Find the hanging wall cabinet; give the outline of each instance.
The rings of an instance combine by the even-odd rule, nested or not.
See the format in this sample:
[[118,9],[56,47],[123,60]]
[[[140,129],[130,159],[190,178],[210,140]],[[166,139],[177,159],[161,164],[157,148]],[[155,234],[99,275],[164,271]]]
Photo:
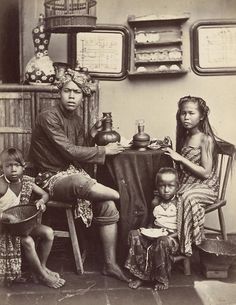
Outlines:
[[133,77],[178,74],[184,74],[188,72],[183,66],[182,33],[182,29],[181,25],[188,20],[189,15],[183,15],[185,16],[154,18],[135,18],[135,16],[128,16],[128,22],[131,32],[131,46],[130,67],[129,76]]

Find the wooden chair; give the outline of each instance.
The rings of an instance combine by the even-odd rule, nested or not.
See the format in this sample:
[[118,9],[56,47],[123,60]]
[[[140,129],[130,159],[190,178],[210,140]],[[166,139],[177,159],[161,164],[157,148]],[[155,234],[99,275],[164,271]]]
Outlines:
[[[60,209],[65,211],[66,220],[68,228],[68,230],[54,230],[54,236],[60,238],[70,238],[75,261],[76,271],[79,275],[84,273],[83,263],[85,259],[86,251],[82,254],[81,253],[78,240],[78,232],[76,232],[73,213],[73,204],[64,202],[50,200],[46,203],[47,207],[51,208]],[[34,167],[30,162],[26,162],[25,174],[30,176],[35,177],[37,173]],[[52,226],[51,222],[49,226]]]
[[190,258],[186,256],[182,255],[175,255],[177,256],[173,256],[173,262],[175,263],[181,261],[183,261],[183,269],[184,275],[188,275],[187,276],[191,275],[191,269]]
[[82,256],[81,253],[80,249],[77,234],[78,236],[78,232],[76,232],[73,213],[73,206],[72,204],[58,201],[53,201],[51,200],[47,202],[47,207],[55,208],[58,209],[65,210],[66,218],[67,220],[68,230],[54,230],[54,234],[56,237],[63,238],[70,238],[72,246],[75,262],[76,270],[78,274],[82,274],[84,273],[84,269],[83,264],[85,257],[82,253]]
[[[218,214],[220,229],[204,226],[205,230],[217,232],[221,233],[223,240],[227,240],[227,236],[224,218],[223,214],[222,207],[226,205],[226,191],[229,178],[232,166],[232,164],[235,152],[235,145],[226,142],[220,141],[216,143],[218,143],[218,151],[217,156],[218,154],[217,173],[219,178],[220,186],[220,191],[217,199],[215,203],[206,208],[205,213],[207,214],[214,211],[218,210]],[[183,261],[184,275],[191,275],[191,271],[190,258],[183,255],[178,255],[173,257],[173,262]]]
[[208,214],[212,212],[217,210],[218,212],[219,225],[220,227],[219,229],[210,227],[204,226],[205,231],[211,231],[221,233],[223,240],[227,240],[227,236],[224,218],[222,207],[226,205],[226,191],[228,182],[230,175],[233,160],[235,152],[235,146],[232,144],[226,142],[220,141],[218,142],[218,158],[217,171],[220,183],[220,190],[218,198],[216,202],[212,205],[206,208],[205,213]]

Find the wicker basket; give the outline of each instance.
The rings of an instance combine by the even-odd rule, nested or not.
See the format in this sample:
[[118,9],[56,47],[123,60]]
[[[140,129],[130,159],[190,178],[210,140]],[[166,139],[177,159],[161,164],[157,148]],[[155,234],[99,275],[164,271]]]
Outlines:
[[44,4],[45,8],[45,15],[46,29],[51,32],[61,33],[65,33],[73,31],[88,31],[94,29],[96,25],[96,1],[92,0],[45,0]]
[[2,221],[4,228],[8,232],[13,235],[22,236],[27,236],[36,225],[40,222],[41,218],[42,211],[37,209],[35,205],[26,204],[28,205],[21,205],[15,206],[5,210],[4,213],[6,213],[15,216],[19,221],[13,223],[7,222]]

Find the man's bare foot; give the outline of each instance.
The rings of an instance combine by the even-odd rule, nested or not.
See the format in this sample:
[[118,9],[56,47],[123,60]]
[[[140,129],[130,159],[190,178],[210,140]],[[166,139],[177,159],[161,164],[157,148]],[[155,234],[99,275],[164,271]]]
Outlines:
[[32,272],[30,278],[34,284],[39,284],[40,281],[39,280],[36,274]]
[[169,287],[168,283],[166,283],[156,282],[154,288],[155,291],[165,290],[169,288]]
[[102,274],[105,275],[111,276],[117,278],[122,281],[129,282],[130,282],[130,279],[126,277],[126,276],[117,264],[106,264],[103,269]]
[[39,279],[41,283],[42,283],[47,286],[51,288],[55,288],[56,289],[61,287],[65,284],[65,280],[61,278],[56,278],[55,276],[49,275],[47,276]]
[[139,279],[135,279],[137,280],[133,280],[129,282],[128,286],[133,289],[136,289],[140,287],[141,285],[142,287],[143,281]]
[[46,267],[44,268],[48,275],[51,275],[59,279],[60,277],[59,273],[53,271]]

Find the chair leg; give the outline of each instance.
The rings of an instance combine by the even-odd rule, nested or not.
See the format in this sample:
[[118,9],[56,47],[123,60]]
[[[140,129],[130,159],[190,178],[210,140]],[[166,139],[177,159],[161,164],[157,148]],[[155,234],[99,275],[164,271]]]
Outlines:
[[219,208],[218,209],[218,213],[220,225],[222,237],[223,237],[223,240],[227,240],[227,236],[225,222],[223,212],[221,207]]
[[173,256],[172,259],[174,263],[175,263],[181,260],[183,261],[183,267],[185,276],[186,275],[191,275],[191,271],[190,258],[182,255],[178,255],[180,256]]
[[75,228],[73,215],[71,209],[69,208],[70,209],[66,209],[66,212],[68,224],[70,235],[73,251],[75,260],[76,268],[78,274],[83,274],[84,272],[83,263],[80,250],[77,236]]
[[184,265],[184,274],[187,275],[191,275],[191,271],[190,260],[187,256],[186,259],[185,257],[183,261]]

